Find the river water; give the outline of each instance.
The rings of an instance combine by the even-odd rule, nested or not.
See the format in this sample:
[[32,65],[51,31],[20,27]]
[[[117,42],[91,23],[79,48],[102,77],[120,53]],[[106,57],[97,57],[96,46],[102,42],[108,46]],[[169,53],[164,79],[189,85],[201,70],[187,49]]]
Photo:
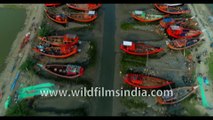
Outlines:
[[21,8],[0,8],[0,17],[1,15],[0,24],[0,73],[3,70],[5,65],[6,61],[5,61],[10,51],[10,49],[14,40],[15,40],[18,33],[24,26],[24,24],[26,16],[26,10]]

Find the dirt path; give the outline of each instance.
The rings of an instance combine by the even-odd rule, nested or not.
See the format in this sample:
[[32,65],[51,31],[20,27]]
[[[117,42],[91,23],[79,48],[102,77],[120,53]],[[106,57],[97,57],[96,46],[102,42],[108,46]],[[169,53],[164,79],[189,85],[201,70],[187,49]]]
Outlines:
[[[25,25],[24,29],[20,32],[18,33],[17,37],[13,43],[9,56],[6,61],[8,61],[5,70],[1,73],[0,77],[2,78],[0,82],[1,88],[2,88],[3,96],[2,100],[0,102],[0,116],[6,115],[5,114],[6,110],[4,108],[4,104],[7,99],[7,97],[11,94],[10,87],[18,71],[19,66],[25,61],[27,57],[29,52],[31,51],[30,44],[26,45],[24,49],[19,53],[19,47],[26,33],[30,31],[31,33],[31,39],[32,39],[37,36],[35,34],[36,32],[31,28],[33,23],[38,25],[36,26],[37,28],[39,24],[40,26],[41,21],[43,18],[43,4],[25,4],[23,5],[19,5],[18,7],[22,6],[20,7],[26,8],[27,14],[26,20],[25,21]],[[11,71],[15,63],[17,62],[19,63],[13,71],[12,73]],[[2,6],[0,6],[0,7],[4,7]],[[32,29],[31,31],[29,30]]]
[[[192,16],[197,15],[197,17],[195,19],[198,21],[201,28],[203,32],[203,37],[205,38],[205,42],[198,48],[198,52],[197,53],[193,53],[194,57],[196,57],[196,55],[201,55],[201,58],[203,58],[201,64],[197,64],[196,71],[197,74],[202,73],[205,75],[207,75],[208,71],[208,64],[206,64],[204,63],[209,56],[212,51],[212,49],[210,47],[210,43],[213,42],[208,34],[208,32],[213,33],[212,26],[209,22],[208,24],[208,17],[212,15],[211,14],[209,10],[205,4],[195,4],[193,5],[189,4],[189,7],[192,11]],[[213,100],[213,93],[212,95],[213,90],[212,80],[210,80],[210,86],[205,86],[205,90],[207,87],[207,91],[205,93],[208,101],[210,105]],[[213,114],[213,110],[204,109],[211,117]],[[208,52],[209,53],[205,56],[202,55],[202,54],[206,49]],[[196,106],[199,108],[201,108],[201,106],[199,105]],[[202,108],[201,110],[203,110]]]

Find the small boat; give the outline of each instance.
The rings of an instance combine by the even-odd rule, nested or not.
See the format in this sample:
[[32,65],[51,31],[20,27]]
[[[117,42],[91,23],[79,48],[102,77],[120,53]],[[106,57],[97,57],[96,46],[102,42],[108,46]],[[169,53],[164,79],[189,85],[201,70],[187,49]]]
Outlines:
[[181,14],[190,13],[190,11],[187,7],[186,5],[180,6],[181,5],[176,6],[178,5],[173,6],[166,4],[154,4],[157,9],[162,12],[169,14]]
[[63,65],[65,64],[47,64],[49,65],[36,64],[44,70],[53,75],[63,78],[72,79],[82,76],[84,72],[84,68],[80,66],[71,64]]
[[32,49],[37,53],[39,53],[46,56],[56,58],[66,58],[75,54],[79,51],[78,50],[76,46],[67,45],[59,46],[55,46],[46,42],[42,42],[44,43],[41,43],[34,48]]
[[164,50],[163,48],[157,47],[152,46],[144,44],[145,43],[135,43],[131,41],[123,41],[123,44],[120,45],[120,49],[129,54],[140,56],[143,56],[155,54],[160,52]]
[[164,17],[168,17],[170,15],[166,14],[168,15],[153,14],[147,13],[144,11],[138,10],[136,10],[131,13],[131,17],[132,17],[137,20],[141,22],[152,22],[160,20],[164,18]]
[[45,6],[48,7],[56,7],[61,5],[61,3],[46,3]]
[[76,10],[88,11],[89,10],[95,10],[101,7],[102,4],[66,4],[68,7]]
[[73,13],[68,13],[67,16],[71,19],[78,22],[82,22],[85,23],[94,21],[97,17],[97,13],[94,11],[87,11],[83,12]]
[[74,45],[76,45],[79,41],[79,37],[75,34],[66,34],[63,36],[51,36],[43,37],[39,37],[40,40],[47,42],[49,42],[53,45],[57,46],[61,46],[65,44]]
[[194,38],[190,39],[178,39],[170,41],[166,41],[167,46],[171,49],[176,50],[182,50],[190,48],[196,45],[202,41],[200,38]]
[[181,38],[190,38],[199,36],[202,32],[200,30],[196,30],[180,27],[182,26],[172,25],[168,27],[167,30],[166,29],[168,35],[174,38],[178,38],[176,39]]
[[195,26],[199,24],[195,21],[191,19],[193,18],[173,18],[167,17],[169,18],[165,18],[160,21],[160,23],[161,27],[166,28],[167,28],[171,25],[175,25],[174,24],[178,26],[187,26],[185,27],[190,26]]
[[55,14],[51,13],[47,10],[45,8],[45,12],[48,18],[57,23],[63,24],[67,24],[68,23],[68,19],[66,15],[62,14]]
[[161,96],[157,96],[157,102],[160,104],[173,104],[178,103],[182,101],[191,95],[197,91],[195,90],[199,87],[197,86],[192,86],[188,87],[181,87],[173,89],[172,90],[173,92],[169,95]]
[[173,82],[168,81],[166,80],[155,77],[149,76],[142,74],[134,74],[130,73],[132,74],[126,74],[124,77],[124,82],[132,86],[141,88],[146,89],[156,89],[164,87],[169,85],[173,83]]
[[25,37],[22,42],[20,48],[21,49],[23,49],[25,45],[29,42],[31,33],[29,31],[25,36]]

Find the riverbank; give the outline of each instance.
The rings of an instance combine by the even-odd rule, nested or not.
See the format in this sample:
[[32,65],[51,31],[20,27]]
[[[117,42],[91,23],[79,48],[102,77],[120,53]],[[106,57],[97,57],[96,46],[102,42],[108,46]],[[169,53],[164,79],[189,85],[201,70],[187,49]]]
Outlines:
[[[9,54],[7,60],[6,58],[7,63],[6,67],[0,76],[1,77],[0,86],[2,93],[3,91],[3,96],[0,102],[0,106],[4,106],[4,104],[7,98],[12,92],[10,92],[10,87],[16,74],[19,70],[18,69],[22,62],[27,58],[28,54],[31,50],[30,48],[30,44],[28,44],[20,53],[19,51],[19,47],[22,41],[22,40],[27,32],[31,32],[31,39],[33,39],[36,35],[35,36],[36,32],[35,31],[30,31],[31,28],[32,29],[32,25],[33,23],[38,25],[41,23],[43,16],[43,5],[41,4],[28,4],[12,5],[8,5],[4,4],[6,5],[0,5],[0,7],[9,7],[9,8],[13,7],[14,9],[18,7],[19,8],[25,8],[27,12],[27,16],[25,21],[23,30],[19,32],[16,38],[13,43]],[[0,116],[6,115],[5,114],[6,110],[3,108],[5,107],[1,107],[0,110]],[[20,63],[14,69],[12,73],[11,71],[12,69],[15,64],[17,64],[18,61]],[[36,27],[38,27],[37,25]]]
[[[207,62],[208,62],[207,60],[210,56],[212,52],[212,47],[211,49],[210,45],[213,41],[211,36],[209,36],[208,32],[212,33],[213,31],[212,26],[213,28],[213,25],[209,22],[208,18],[213,15],[211,13],[209,10],[208,6],[205,4],[189,4],[189,8],[191,9],[193,17],[194,16],[196,15],[195,20],[196,18],[198,22],[200,27],[203,32],[203,36],[205,40],[205,42],[199,47],[197,51],[192,53],[194,57],[194,60],[196,60],[196,56],[201,56],[201,63],[196,65],[196,75],[198,75],[200,73],[204,74],[206,76],[210,76],[208,74],[209,67]],[[210,105],[212,105],[213,97],[213,93],[212,95],[213,89],[213,84],[212,80],[208,77],[209,79],[210,84],[209,86],[205,86],[205,94]],[[213,114],[213,110],[207,109],[204,108],[201,104],[202,103],[199,103],[195,105],[200,111],[208,113],[208,115],[212,116]],[[207,53],[206,55],[202,54],[206,51],[207,51]],[[200,94],[200,92],[197,93]]]

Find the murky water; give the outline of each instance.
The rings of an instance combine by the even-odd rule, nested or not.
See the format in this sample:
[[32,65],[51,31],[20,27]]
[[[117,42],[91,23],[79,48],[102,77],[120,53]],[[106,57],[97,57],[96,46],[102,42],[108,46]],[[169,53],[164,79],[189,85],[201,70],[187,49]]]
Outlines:
[[[104,11],[104,27],[103,42],[103,46],[101,62],[101,67],[99,83],[101,83],[98,85],[105,88],[103,89],[107,89],[112,90],[113,88],[114,73],[115,55],[115,50],[114,52],[115,46],[114,48],[115,42],[114,38],[116,27],[116,25],[115,20],[116,22],[115,15],[115,4],[105,4],[103,5]],[[97,100],[96,104],[97,108],[95,112],[96,112],[96,116],[111,116],[112,114],[112,104],[113,100],[112,97],[102,97],[95,99]]]
[[26,11],[25,9],[15,8],[17,9],[4,8],[0,8],[0,17],[1,15],[0,24],[0,73],[4,68],[5,62],[6,62],[5,60],[9,53],[13,42],[15,39],[18,33],[22,28],[24,26],[24,22],[26,17]]

